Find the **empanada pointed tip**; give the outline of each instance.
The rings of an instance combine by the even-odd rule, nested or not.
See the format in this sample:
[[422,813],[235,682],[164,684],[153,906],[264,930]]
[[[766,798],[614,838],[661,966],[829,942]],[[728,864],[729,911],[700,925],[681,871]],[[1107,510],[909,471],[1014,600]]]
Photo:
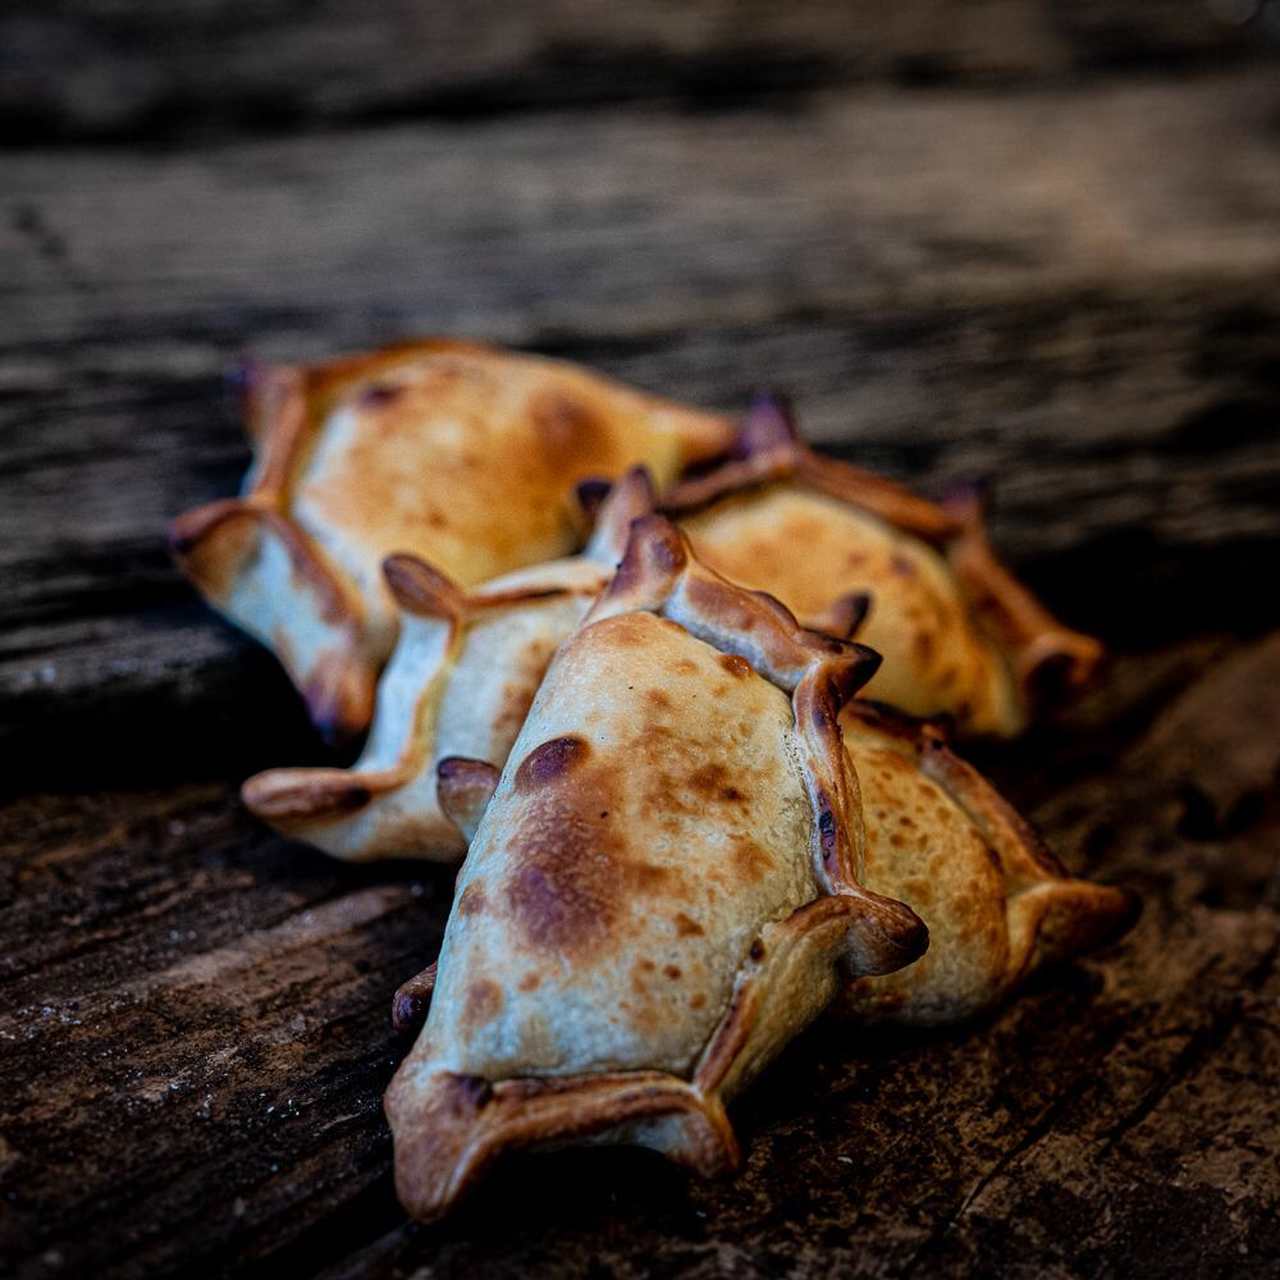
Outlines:
[[870,647],[849,641],[847,655],[832,666],[831,687],[835,697],[837,711],[854,698],[857,692],[871,680],[882,664],[882,655]]
[[[616,564],[624,555],[633,522],[654,512],[657,499],[655,486],[649,471],[643,464],[631,468],[614,483],[591,481],[581,482],[577,491],[578,501],[583,510],[590,513],[593,523],[593,532],[584,554],[598,561]],[[594,485],[605,483],[604,491],[594,498]]]
[[433,962],[423,970],[400,986],[393,997],[391,1019],[393,1030],[400,1033],[420,1030],[426,1018],[437,977],[437,962]]
[[950,515],[962,524],[980,521],[989,513],[994,493],[994,485],[989,476],[972,476],[954,483],[943,497],[940,506]]
[[367,805],[373,796],[373,790],[358,774],[338,769],[272,769],[253,776],[242,783],[241,801],[257,817],[282,831],[351,815]]
[[865,591],[855,591],[840,597],[832,607],[828,615],[831,633],[841,639],[851,639],[864,624],[871,610],[873,602],[872,593]]
[[602,508],[608,500],[615,500],[622,494],[633,494],[645,500],[643,515],[656,504],[656,489],[648,468],[641,463],[629,468],[617,481],[602,477],[587,477],[577,482],[574,489],[575,500],[585,516],[593,522],[598,518]]
[[453,756],[441,760],[437,766],[437,799],[443,813],[458,829],[469,843],[473,837],[485,810],[497,786],[500,776],[499,768],[488,762],[467,757]]
[[861,906],[859,927],[850,931],[849,961],[858,976],[877,976],[896,972],[913,963],[926,953],[930,944],[929,930],[924,920],[904,902],[862,888],[856,893]]
[[740,424],[735,452],[739,457],[748,457],[762,452],[795,446],[801,437],[790,398],[782,391],[762,389],[754,393]]
[[241,785],[241,800],[253,816],[282,829],[305,826],[337,818],[345,818],[361,809],[373,798],[374,790],[356,773],[349,773],[344,769],[269,769],[264,773],[256,773]]
[[649,589],[659,589],[676,578],[689,561],[689,550],[684,535],[666,518],[657,514],[649,514],[632,521],[623,558],[604,598],[616,599],[644,593]]
[[451,619],[460,616],[464,608],[465,598],[462,589],[445,574],[421,558],[407,553],[396,553],[386,557],[382,563],[383,577],[393,597],[401,608],[418,615]]
[[170,553],[182,565],[216,527],[235,517],[253,514],[252,508],[241,499],[222,499],[191,509],[170,520],[167,530],[167,542]]
[[1105,653],[1101,643],[1091,636],[1064,628],[1055,628],[1038,635],[1018,658],[1018,676],[1032,697],[1051,702],[1061,695],[1084,688],[1092,681],[1103,661]]

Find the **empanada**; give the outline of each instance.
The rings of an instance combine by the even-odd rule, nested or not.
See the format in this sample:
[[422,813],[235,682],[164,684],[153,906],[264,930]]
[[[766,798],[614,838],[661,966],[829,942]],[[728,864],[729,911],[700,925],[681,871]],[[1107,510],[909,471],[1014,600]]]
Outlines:
[[171,540],[177,560],[214,606],[274,650],[305,697],[314,722],[333,737],[362,734],[372,715],[376,677],[396,641],[396,610],[382,573],[382,561],[394,552],[420,556],[463,587],[570,553],[578,542],[571,502],[574,483],[589,476],[618,477],[628,466],[644,461],[664,486],[687,464],[724,450],[733,433],[726,419],[670,403],[561,362],[456,341],[430,340],[314,366],[259,369],[248,380],[246,417],[256,456],[241,497],[189,511],[172,525]]
[[977,771],[952,753],[937,728],[871,702],[851,701],[840,716],[845,742],[860,782],[866,837],[863,883],[874,891],[906,901],[930,929],[930,951],[910,967],[881,978],[854,980],[840,998],[838,1008],[859,1018],[922,1025],[955,1023],[994,1007],[1039,964],[1087,951],[1120,937],[1137,918],[1138,900],[1127,890],[1071,878],[1033,830]]
[[398,855],[446,861],[460,860],[467,845],[457,825],[441,808],[438,787],[447,790],[454,812],[466,809],[466,794],[497,779],[555,648],[579,623],[621,560],[632,521],[653,511],[654,493],[646,470],[634,467],[613,489],[601,507],[592,539],[581,555],[517,571],[467,591],[419,559],[406,555],[390,556],[383,569],[401,612],[398,643],[380,679],[373,725],[363,753],[352,769],[273,769],[247,780],[242,795],[249,809],[282,832],[344,859],[365,860]]
[[[842,979],[897,970],[925,950],[927,933],[910,909],[861,888],[862,832],[857,782],[840,739],[838,709],[874,668],[876,657],[862,647],[804,631],[777,601],[732,585],[696,563],[674,525],[651,516],[638,522],[614,582],[553,660],[469,849],[447,926],[426,1026],[386,1094],[401,1200],[419,1219],[438,1217],[505,1149],[549,1142],[614,1141],[642,1144],[707,1174],[735,1165],[738,1149],[723,1104],[831,1001]],[[407,997],[421,1002],[431,981],[426,977]]]
[[744,421],[736,458],[708,474],[679,486],[663,504],[687,532],[699,557],[730,579],[777,595],[806,626],[852,634],[883,654],[884,663],[866,692],[918,716],[952,715],[961,733],[1012,736],[1025,728],[1037,689],[1050,678],[1073,687],[1086,681],[1102,656],[1098,642],[1059,625],[994,556],[985,535],[979,505],[972,495],[941,508],[882,478],[812,452],[797,437],[786,405],[766,396],[755,403]]

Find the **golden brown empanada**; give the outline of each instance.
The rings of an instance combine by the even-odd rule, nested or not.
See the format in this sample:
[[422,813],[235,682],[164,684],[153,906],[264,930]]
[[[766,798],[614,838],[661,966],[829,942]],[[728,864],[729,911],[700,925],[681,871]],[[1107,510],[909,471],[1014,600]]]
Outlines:
[[974,496],[939,508],[884,479],[813,452],[798,440],[785,404],[765,396],[755,403],[744,421],[736,459],[672,492],[663,507],[679,519],[700,558],[730,579],[777,595],[806,626],[857,636],[885,656],[867,694],[919,716],[949,714],[963,733],[1012,736],[1025,728],[1035,690],[1049,675],[1070,686],[1085,682],[1102,654],[1097,641],[1060,626],[992,554]]
[[458,861],[467,847],[461,831],[441,807],[438,786],[446,789],[454,813],[466,811],[468,793],[485,799],[519,731],[545,669],[560,641],[573,631],[611,577],[624,551],[632,521],[653,511],[654,493],[647,471],[634,467],[613,489],[601,507],[592,539],[583,554],[518,571],[466,591],[424,562],[408,555],[390,556],[383,569],[401,612],[398,643],[379,681],[375,715],[364,752],[352,769],[273,769],[247,780],[242,795],[249,809],[282,832],[344,859],[362,860],[396,856]]
[[854,980],[838,1002],[839,1009],[860,1018],[921,1025],[952,1024],[993,1007],[1040,963],[1070,957],[1116,939],[1134,923],[1139,902],[1128,890],[1072,879],[1025,821],[977,771],[950,752],[939,729],[882,706],[861,700],[849,703],[840,717],[846,745],[860,782],[866,837],[864,885],[909,903],[930,929],[930,951],[909,967],[882,978]]
[[395,643],[397,615],[381,562],[394,552],[420,556],[463,587],[571,552],[578,541],[571,500],[575,482],[589,476],[613,477],[643,461],[664,486],[687,464],[724,450],[733,432],[726,420],[659,399],[561,362],[440,338],[308,367],[263,368],[249,377],[246,418],[256,455],[241,497],[192,510],[173,523],[170,541],[181,566],[216,607],[275,651],[306,698],[314,722],[338,738],[362,733],[372,717],[376,677]]
[[[734,586],[696,563],[674,525],[653,516],[637,522],[616,579],[550,666],[469,849],[443,943],[426,1025],[387,1093],[401,1200],[417,1218],[442,1215],[504,1149],[535,1144],[592,1140],[643,1144],[707,1174],[735,1165],[738,1150],[723,1105],[833,998],[841,979],[896,970],[923,952],[927,933],[908,908],[859,887],[862,835],[857,784],[837,727],[840,706],[875,666],[876,656],[863,648],[803,630],[775,600]],[[405,999],[422,1002],[434,977],[426,974]]]

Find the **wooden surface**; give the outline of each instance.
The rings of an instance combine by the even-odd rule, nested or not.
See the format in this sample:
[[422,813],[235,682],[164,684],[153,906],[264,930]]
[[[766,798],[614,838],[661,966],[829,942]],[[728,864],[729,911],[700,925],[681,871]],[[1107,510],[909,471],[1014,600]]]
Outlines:
[[[1071,1276],[1280,1274],[1278,741],[1280,604],[1270,583],[1280,545],[1280,79],[1266,11],[1234,26],[1229,5],[1046,3],[878,6],[698,4],[439,7],[217,2],[160,9],[92,0],[18,1],[0,16],[0,471],[0,746],[6,798],[0,818],[0,1259],[23,1276],[261,1273],[343,1276],[578,1274],[899,1275],[985,1271]],[[895,1036],[820,1025],[736,1109],[748,1163],[737,1183],[699,1185],[641,1153],[574,1153],[515,1161],[457,1221],[427,1230],[406,1225],[393,1197],[380,1094],[405,1048],[386,1020],[393,987],[434,957],[451,893],[448,872],[408,865],[352,870],[267,836],[237,807],[234,784],[255,767],[323,758],[272,660],[209,616],[167,563],[162,528],[177,510],[233,490],[248,456],[218,383],[233,356],[305,357],[430,331],[466,332],[578,359],[699,404],[732,407],[760,382],[791,389],[812,434],[840,452],[936,491],[974,474],[996,481],[1000,545],[1057,610],[1119,651],[1106,683],[1062,720],[981,759],[1073,868],[1139,888],[1148,905],[1134,937],[1097,962],[1048,975],[988,1023],[940,1036]]]

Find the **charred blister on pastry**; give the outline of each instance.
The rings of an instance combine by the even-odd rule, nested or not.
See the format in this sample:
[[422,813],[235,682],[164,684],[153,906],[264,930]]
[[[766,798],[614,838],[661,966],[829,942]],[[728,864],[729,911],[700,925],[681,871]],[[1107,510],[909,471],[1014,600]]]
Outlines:
[[612,480],[634,464],[647,464],[660,485],[670,485],[686,465],[722,453],[734,436],[727,420],[651,396],[568,364],[463,342],[433,339],[308,367],[244,366],[237,381],[255,457],[241,496],[187,512],[172,524],[170,543],[175,559],[215,607],[278,654],[321,730],[334,739],[355,739],[369,727],[377,677],[395,645],[400,614],[393,581],[382,571],[385,558],[397,553],[429,564],[448,582],[466,590],[496,576],[568,555],[580,542],[583,514],[574,486],[593,479]]
[[865,830],[864,884],[910,904],[930,928],[930,951],[913,965],[879,979],[852,981],[836,1004],[854,1018],[922,1025],[950,1024],[976,1016],[1003,1001],[1038,965],[1089,952],[1122,937],[1138,916],[1138,898],[1126,889],[1071,878],[1031,827],[978,772],[948,749],[945,732],[873,701],[853,701],[841,714],[845,745],[860,782]]
[[449,861],[462,857],[556,646],[577,626],[623,556],[632,521],[653,509],[653,486],[644,468],[632,468],[598,507],[596,529],[583,554],[511,574],[468,590],[419,558],[404,553],[387,557],[383,571],[401,613],[398,643],[378,685],[376,715],[363,754],[351,769],[273,769],[250,778],[243,787],[244,802],[258,816],[286,834],[344,859],[365,860],[398,856]]
[[[726,582],[697,562],[674,526],[658,517],[635,521],[620,573],[556,654],[460,870],[425,1027],[387,1093],[400,1197],[414,1216],[429,1220],[447,1212],[493,1160],[515,1147],[591,1140],[640,1144],[707,1174],[734,1168],[739,1154],[723,1106],[852,979],[899,969],[924,953],[928,932],[909,908],[860,884],[863,844],[857,782],[840,739],[839,706],[874,669],[877,658],[862,646],[808,633],[784,608]],[[462,1081],[486,1081],[483,1103],[464,1095]],[[479,980],[497,989],[476,997]]]
[[871,695],[918,716],[952,715],[962,733],[1010,736],[1018,733],[1050,694],[1077,689],[1094,674],[1102,653],[1097,641],[1059,625],[996,557],[986,536],[980,492],[970,486],[937,506],[880,477],[813,452],[800,439],[787,403],[775,397],[758,397],[744,419],[733,456],[721,466],[683,484],[666,498],[664,509],[680,522],[702,560],[737,582],[774,593],[808,626],[847,639],[855,634],[887,659],[869,688]]

